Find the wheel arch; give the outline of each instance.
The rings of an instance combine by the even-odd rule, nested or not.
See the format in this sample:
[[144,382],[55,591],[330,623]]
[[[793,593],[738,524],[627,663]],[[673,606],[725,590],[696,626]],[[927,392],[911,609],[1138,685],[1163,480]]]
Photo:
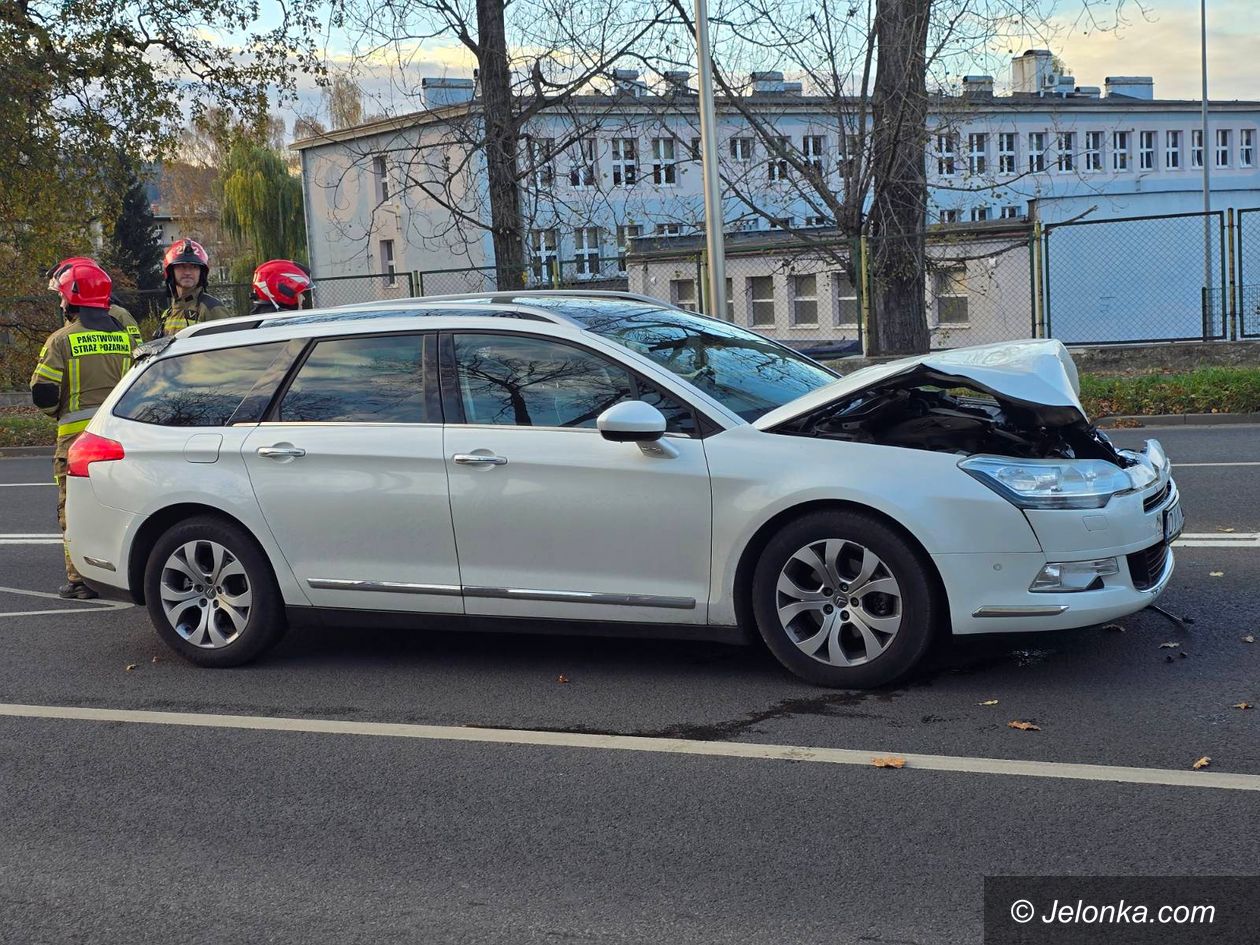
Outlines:
[[858,513],[880,522],[903,538],[924,566],[930,583],[942,606],[941,610],[946,622],[941,627],[941,633],[947,633],[949,615],[948,594],[939,572],[929,553],[915,535],[890,515],[865,504],[844,500],[823,499],[804,502],[781,510],[761,525],[745,545],[736,567],[732,595],[738,623],[750,639],[759,639],[753,608],[752,597],[753,574],[763,551],[774,535],[790,522],[810,514],[822,511],[838,511]]
[[131,545],[127,566],[128,587],[135,602],[141,605],[145,604],[145,570],[152,550],[163,534],[174,525],[195,517],[212,517],[241,529],[258,547],[275,577],[275,567],[265,548],[245,523],[220,509],[197,503],[178,503],[163,508],[150,515],[137,531]]

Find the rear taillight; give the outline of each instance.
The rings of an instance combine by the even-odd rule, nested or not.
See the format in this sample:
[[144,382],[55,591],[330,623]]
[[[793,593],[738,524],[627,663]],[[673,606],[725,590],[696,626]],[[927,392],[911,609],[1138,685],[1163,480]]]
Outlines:
[[73,477],[87,477],[90,465],[97,462],[121,460],[125,455],[122,444],[110,439],[85,431],[71,445],[67,459],[67,474]]

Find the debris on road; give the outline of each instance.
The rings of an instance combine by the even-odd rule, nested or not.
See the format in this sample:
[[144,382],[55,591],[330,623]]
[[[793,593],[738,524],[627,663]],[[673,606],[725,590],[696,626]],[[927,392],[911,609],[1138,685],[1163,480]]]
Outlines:
[[1113,623],[1102,626],[1102,629],[1107,631],[1116,632],[1125,632],[1125,628],[1118,624]]
[[1181,647],[1179,642],[1169,642],[1164,642],[1159,645],[1159,648],[1164,649],[1169,649]]
[[1231,707],[1236,709],[1245,710],[1255,708],[1251,703],[1244,701],[1233,704]]
[[978,706],[993,706],[998,704],[999,700],[995,699],[991,699],[977,703]]
[[134,663],[125,665],[125,671],[130,672],[137,668],[138,664]]
[[1211,571],[1210,574],[1211,577],[1222,577],[1225,573],[1221,571]]
[[902,757],[878,757],[871,760],[874,767],[881,768],[902,768],[906,766],[906,760]]
[[1208,756],[1203,756],[1193,763],[1193,770],[1199,770],[1205,768],[1210,765],[1212,759]]
[[565,675],[562,674],[557,676],[556,682],[561,684],[565,684],[569,683],[569,678]]
[[1016,720],[1008,722],[1008,727],[1022,731],[1041,731],[1040,727],[1032,722]]
[[1247,643],[1255,643],[1255,636],[1252,634],[1248,634],[1241,638],[1242,642]]

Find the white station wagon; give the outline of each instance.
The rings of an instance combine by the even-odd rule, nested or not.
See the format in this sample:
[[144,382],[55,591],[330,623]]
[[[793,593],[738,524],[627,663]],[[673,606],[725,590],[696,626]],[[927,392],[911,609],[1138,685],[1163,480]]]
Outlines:
[[149,344],[74,447],[69,459],[68,538],[73,563],[98,593],[145,603],[160,637],[185,658],[204,666],[235,666],[259,656],[290,626],[309,621],[503,629],[564,627],[575,632],[682,633],[735,641],[760,638],[790,671],[823,686],[864,687],[895,681],[919,662],[936,635],[1076,628],[1121,617],[1150,605],[1169,582],[1182,516],[1168,461],[1154,440],[1141,453],[1117,449],[1087,421],[1078,398],[1075,367],[1058,341],[1029,341],[951,351],[872,367],[844,377],[751,331],[626,293],[517,293],[398,301],[363,307],[213,322]]

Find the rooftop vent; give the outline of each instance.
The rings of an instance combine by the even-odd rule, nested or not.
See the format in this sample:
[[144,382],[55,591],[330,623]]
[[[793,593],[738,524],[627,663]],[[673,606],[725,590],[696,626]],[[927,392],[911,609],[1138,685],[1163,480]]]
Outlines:
[[1145,100],[1153,100],[1153,78],[1148,76],[1110,76],[1105,78],[1106,97],[1118,97]]
[[1093,86],[1077,86],[1071,97],[1080,98],[1099,99],[1101,96],[1101,91],[1099,87]]
[[471,79],[436,77],[422,77],[421,82],[422,99],[426,108],[438,108],[470,102],[474,98],[475,81]]
[[772,71],[750,73],[750,78],[752,85],[752,94],[757,95],[779,94],[784,91],[784,73]]
[[987,75],[971,75],[963,77],[963,91],[966,96],[992,96],[994,92],[994,77]]
[[800,82],[784,82],[782,86],[782,93],[786,95],[798,97],[802,95],[803,91],[803,84]]
[[1029,50],[1012,60],[1011,91],[1017,93],[1040,94],[1048,88],[1052,89],[1058,86],[1055,78],[1053,56],[1049,50]]
[[690,87],[691,74],[686,71],[667,71],[662,74],[666,86],[669,91],[675,94],[695,94]]
[[614,69],[612,75],[614,93],[638,97],[647,94],[647,86],[640,80],[638,71],[631,69]]

